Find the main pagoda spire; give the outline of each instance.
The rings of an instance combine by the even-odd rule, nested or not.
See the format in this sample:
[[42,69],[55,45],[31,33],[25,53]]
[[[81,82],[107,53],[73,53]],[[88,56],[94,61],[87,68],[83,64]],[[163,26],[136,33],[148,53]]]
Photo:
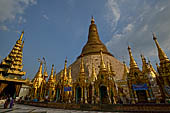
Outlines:
[[94,18],[92,16],[91,21],[91,23],[89,27],[88,41],[87,42],[85,46],[83,47],[81,55],[79,57],[86,55],[92,54],[96,54],[96,53],[100,54],[100,51],[102,48],[103,52],[104,53],[111,55],[108,51],[106,47],[101,41],[99,37],[98,30],[97,31],[97,26],[96,26]]

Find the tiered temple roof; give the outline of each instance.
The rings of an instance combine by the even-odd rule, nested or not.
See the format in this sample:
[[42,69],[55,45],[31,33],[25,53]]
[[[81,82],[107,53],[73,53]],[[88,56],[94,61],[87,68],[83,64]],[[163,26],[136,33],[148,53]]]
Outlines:
[[15,78],[19,79],[24,75],[27,73],[22,70],[23,68],[23,63],[22,65],[23,58],[22,60],[23,56],[23,51],[24,41],[22,41],[24,33],[24,30],[21,34],[20,38],[16,41],[16,43],[11,51],[7,57],[3,59],[1,63],[0,64],[0,74],[5,77],[11,78]]

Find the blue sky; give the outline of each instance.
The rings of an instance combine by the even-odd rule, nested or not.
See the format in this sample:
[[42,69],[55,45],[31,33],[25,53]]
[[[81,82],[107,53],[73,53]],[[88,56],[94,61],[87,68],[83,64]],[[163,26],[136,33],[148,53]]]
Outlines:
[[161,46],[167,54],[167,56],[170,56],[170,27],[169,29],[170,23],[169,19],[170,15],[170,0],[99,0],[27,0],[0,0],[0,38],[1,42],[0,47],[0,52],[1,60],[8,55],[15,43],[19,36],[21,31],[24,30],[25,31],[24,38],[25,42],[24,49],[24,56],[23,58],[24,66],[23,70],[27,72],[26,77],[32,78],[38,70],[39,65],[38,58],[46,57],[48,72],[50,75],[51,65],[54,64],[58,72],[64,67],[64,61],[66,56],[68,59],[68,64],[73,63],[80,54],[82,48],[85,44],[87,40],[88,36],[88,28],[90,24],[91,16],[93,15],[95,19],[98,29],[99,34],[102,41],[107,47],[110,52],[118,59],[121,61],[125,60],[128,66],[129,64],[129,57],[127,49],[127,46],[130,45],[137,64],[141,67],[141,62],[140,55],[141,53],[151,60],[151,62],[155,68],[155,63],[159,61],[157,55],[157,50],[154,43],[152,39],[152,32],[155,32],[158,38],[158,40]]

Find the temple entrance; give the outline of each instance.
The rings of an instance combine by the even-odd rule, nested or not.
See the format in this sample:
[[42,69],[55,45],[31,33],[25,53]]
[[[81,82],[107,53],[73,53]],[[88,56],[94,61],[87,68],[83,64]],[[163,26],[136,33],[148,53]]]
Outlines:
[[101,86],[100,89],[100,100],[101,104],[106,104],[110,101],[108,101],[107,88],[105,86]]
[[3,96],[1,97],[7,96],[14,97],[15,99],[16,95],[16,91],[15,84],[13,83],[9,83],[7,87],[5,87],[0,96],[0,97]]
[[80,103],[81,101],[81,87],[78,86],[76,89],[76,103]]
[[147,99],[146,90],[137,90],[136,92],[138,99],[138,103],[147,103],[148,102]]
[[92,103],[92,86],[90,84],[89,88],[88,97],[88,103]]
[[58,102],[60,99],[60,90],[61,89],[57,88],[56,93],[56,101]]

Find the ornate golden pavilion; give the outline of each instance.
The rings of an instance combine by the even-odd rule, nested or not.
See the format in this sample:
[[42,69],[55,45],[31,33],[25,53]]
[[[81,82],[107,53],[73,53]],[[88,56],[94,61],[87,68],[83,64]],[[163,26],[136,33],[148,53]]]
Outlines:
[[30,81],[27,80],[23,80],[22,77],[23,76],[27,73],[22,70],[23,68],[23,63],[22,65],[23,57],[23,51],[24,41],[22,41],[22,40],[24,33],[25,32],[22,32],[20,37],[16,42],[16,43],[11,51],[7,57],[3,59],[1,63],[0,64],[0,97],[9,96],[15,97],[19,95],[19,90],[20,92],[21,85],[26,83]]
[[[48,80],[46,80],[48,77],[45,60],[41,60],[39,69],[33,80],[32,88],[30,94],[31,98],[39,101],[43,101],[48,99],[48,101],[52,101],[64,103],[74,103],[105,104],[128,103],[133,103],[131,104],[140,103],[153,103],[161,101],[165,101],[169,99],[170,90],[170,66],[170,61],[166,55],[160,47],[158,43],[155,35],[152,35],[158,49],[158,54],[160,61],[160,67],[157,64],[158,72],[156,72],[151,63],[145,59],[144,55],[141,55],[142,65],[142,70],[140,70],[132,55],[131,49],[129,46],[128,49],[130,60],[130,64],[129,69],[124,62],[122,63],[114,58],[108,51],[105,45],[100,41],[95,22],[93,17],[90,24],[89,31],[88,40],[86,44],[83,48],[81,54],[74,63],[67,67],[67,59],[65,60],[64,69],[60,73],[56,74],[56,70],[54,73],[54,65],[52,65],[51,73]],[[43,64],[44,66],[44,72],[42,72]]]

